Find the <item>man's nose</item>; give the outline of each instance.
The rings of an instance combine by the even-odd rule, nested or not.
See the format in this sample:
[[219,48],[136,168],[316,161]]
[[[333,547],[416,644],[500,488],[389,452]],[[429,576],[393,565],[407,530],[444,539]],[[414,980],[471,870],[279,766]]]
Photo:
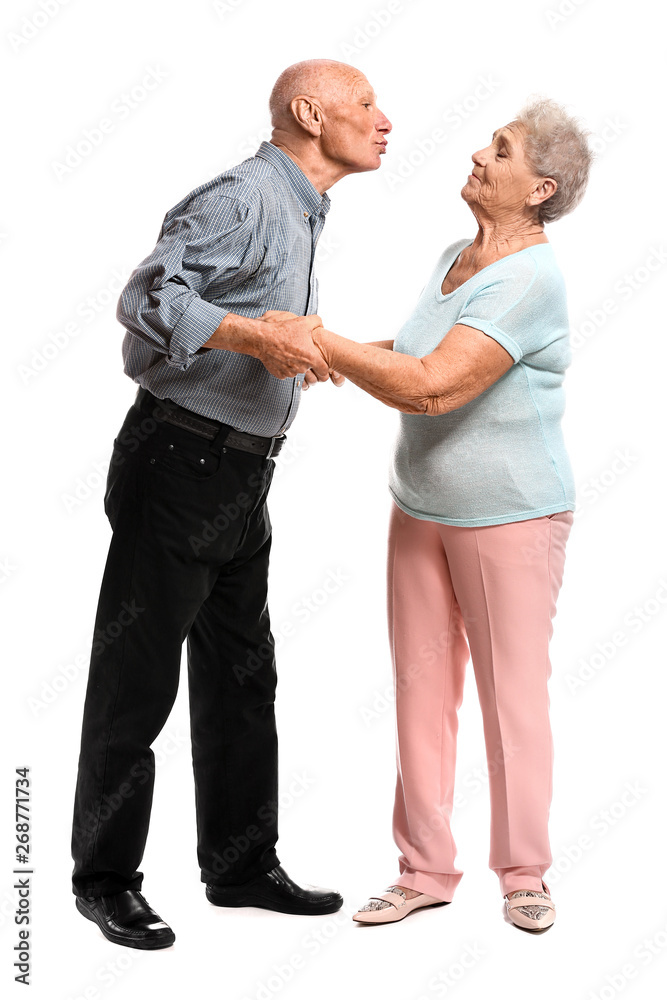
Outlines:
[[379,122],[376,122],[376,127],[377,131],[387,134],[392,131],[392,125],[388,118],[381,112],[379,112],[380,116]]

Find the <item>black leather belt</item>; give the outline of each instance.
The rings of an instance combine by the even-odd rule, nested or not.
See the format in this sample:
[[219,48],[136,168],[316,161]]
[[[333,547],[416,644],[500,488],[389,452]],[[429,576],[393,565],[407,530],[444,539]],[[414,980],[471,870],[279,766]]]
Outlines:
[[[225,425],[221,422],[198,414],[168,399],[160,399],[140,385],[135,401],[136,407],[143,411],[159,408],[159,414],[156,419],[181,427],[209,440],[214,440]],[[269,458],[278,455],[287,437],[283,434],[272,437],[253,435],[230,428],[223,442],[224,446]]]

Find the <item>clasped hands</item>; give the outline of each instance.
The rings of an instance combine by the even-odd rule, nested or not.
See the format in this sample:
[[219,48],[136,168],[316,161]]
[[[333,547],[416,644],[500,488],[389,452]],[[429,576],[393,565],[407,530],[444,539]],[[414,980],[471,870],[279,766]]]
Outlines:
[[330,367],[322,337],[315,332],[324,330],[321,318],[317,315],[299,316],[288,311],[270,310],[258,318],[270,326],[262,340],[262,362],[269,372],[280,379],[292,377],[300,373],[304,373],[304,392],[309,386],[321,381],[331,380],[336,386],[340,386],[345,382],[345,378]]

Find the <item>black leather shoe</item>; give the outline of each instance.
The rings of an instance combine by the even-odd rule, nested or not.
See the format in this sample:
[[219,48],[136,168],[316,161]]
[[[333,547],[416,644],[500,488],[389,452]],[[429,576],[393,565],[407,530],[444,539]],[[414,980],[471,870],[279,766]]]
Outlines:
[[292,881],[282,867],[278,866],[269,872],[261,874],[250,881],[241,885],[228,885],[207,884],[206,891],[207,898],[213,905],[233,907],[253,906],[293,914],[315,915],[333,913],[343,905],[343,897],[335,891],[312,886],[302,887]]
[[76,907],[87,919],[96,922],[105,937],[113,943],[139,949],[151,950],[169,947],[175,942],[175,933],[152,909],[138,890],[126,890],[115,894],[96,897],[76,897]]

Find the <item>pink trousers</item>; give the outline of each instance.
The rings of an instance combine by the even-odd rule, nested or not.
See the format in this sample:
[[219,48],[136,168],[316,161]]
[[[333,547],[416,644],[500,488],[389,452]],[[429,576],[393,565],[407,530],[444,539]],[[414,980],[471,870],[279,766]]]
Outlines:
[[548,649],[563,571],[566,543],[574,517],[571,511],[510,523],[480,527],[457,527],[413,518],[393,503],[390,525],[388,561],[388,614],[396,696],[397,728],[397,781],[393,829],[399,851],[400,885],[450,901],[463,873],[455,864],[456,848],[450,826],[454,797],[457,728],[467,661],[471,655],[483,720],[489,778],[491,819],[489,867],[498,874],[502,895],[517,889],[542,890],[542,877],[552,862],[547,823],[552,794],[553,745],[549,719],[548,679],[551,672]]

